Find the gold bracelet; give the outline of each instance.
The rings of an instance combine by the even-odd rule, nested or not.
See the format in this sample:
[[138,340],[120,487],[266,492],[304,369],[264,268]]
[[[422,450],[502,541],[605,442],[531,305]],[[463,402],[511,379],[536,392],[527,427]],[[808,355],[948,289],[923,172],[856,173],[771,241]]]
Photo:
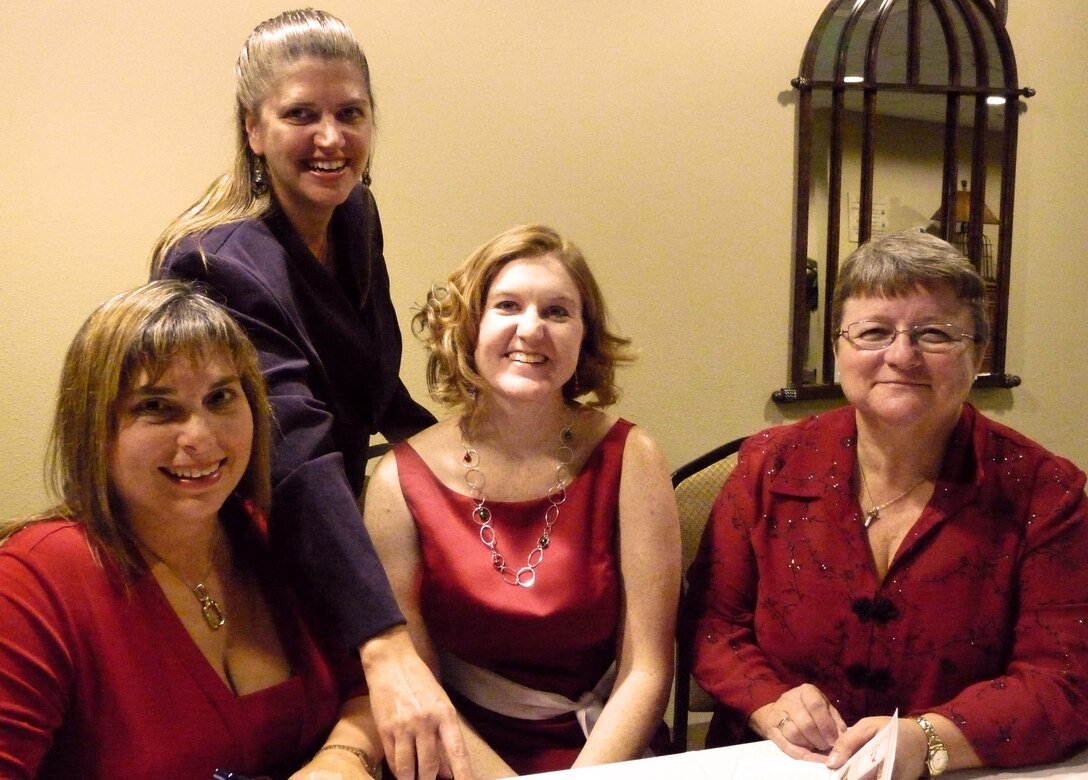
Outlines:
[[366,772],[376,780],[381,780],[381,768],[372,763],[368,754],[363,749],[351,746],[340,744],[330,744],[320,748],[318,752],[335,749],[349,752],[355,755],[363,765]]

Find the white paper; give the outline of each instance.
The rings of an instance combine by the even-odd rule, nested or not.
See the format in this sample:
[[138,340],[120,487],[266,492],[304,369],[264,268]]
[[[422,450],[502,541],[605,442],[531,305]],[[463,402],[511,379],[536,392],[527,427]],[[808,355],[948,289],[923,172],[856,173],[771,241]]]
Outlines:
[[896,710],[889,722],[863,746],[838,770],[830,770],[820,763],[797,760],[745,757],[738,762],[730,780],[892,780],[897,741],[898,715]]
[[896,752],[898,723],[898,711],[896,710],[887,724],[852,756],[842,767],[831,774],[832,780],[891,780]]

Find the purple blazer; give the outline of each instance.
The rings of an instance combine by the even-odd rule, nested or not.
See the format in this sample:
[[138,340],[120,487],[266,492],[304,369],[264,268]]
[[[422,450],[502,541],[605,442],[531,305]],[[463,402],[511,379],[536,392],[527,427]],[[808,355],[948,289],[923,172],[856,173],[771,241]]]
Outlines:
[[392,441],[400,440],[435,422],[432,415],[411,399],[399,376],[402,341],[390,295],[379,214],[371,192],[360,185],[334,213],[331,225],[339,270],[335,278],[318,262],[277,206],[264,217],[219,226],[196,238],[185,239],[166,256],[159,276],[198,281],[207,285],[209,295],[227,307],[256,344],[274,412],[273,499],[269,530],[273,551],[286,568],[298,593],[322,623],[352,647],[403,621],[386,576],[362,522],[356,498],[362,490],[370,435],[379,432]]

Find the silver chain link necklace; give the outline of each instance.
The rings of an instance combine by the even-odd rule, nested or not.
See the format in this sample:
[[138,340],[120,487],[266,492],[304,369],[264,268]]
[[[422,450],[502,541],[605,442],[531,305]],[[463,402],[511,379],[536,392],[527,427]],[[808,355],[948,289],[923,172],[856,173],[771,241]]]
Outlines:
[[559,444],[556,450],[555,484],[547,493],[549,504],[545,511],[543,532],[538,538],[535,548],[528,554],[526,565],[515,570],[512,566],[508,566],[505,558],[498,548],[492,512],[486,505],[485,487],[486,479],[481,469],[481,460],[479,452],[467,442],[464,420],[460,423],[461,445],[464,450],[462,462],[465,468],[465,480],[475,506],[471,514],[471,520],[478,526],[481,541],[489,551],[491,565],[508,585],[531,588],[536,582],[536,569],[541,563],[551,540],[551,532],[559,518],[561,505],[566,501],[566,488],[572,480],[570,465],[573,460],[573,450],[571,446],[575,439],[572,426],[575,411],[571,409],[569,418],[559,432]]

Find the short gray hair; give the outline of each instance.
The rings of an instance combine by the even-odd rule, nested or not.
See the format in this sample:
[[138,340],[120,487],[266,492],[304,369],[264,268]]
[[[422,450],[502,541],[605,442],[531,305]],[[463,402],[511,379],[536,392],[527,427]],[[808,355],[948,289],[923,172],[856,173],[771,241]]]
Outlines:
[[951,244],[918,228],[911,228],[871,240],[850,254],[840,266],[832,302],[832,321],[836,329],[841,328],[844,305],[848,299],[867,296],[894,297],[906,295],[919,286],[929,289],[942,284],[948,285],[958,299],[969,307],[974,326],[975,340],[981,350],[989,340],[990,326],[987,311],[984,280],[969,260]]

